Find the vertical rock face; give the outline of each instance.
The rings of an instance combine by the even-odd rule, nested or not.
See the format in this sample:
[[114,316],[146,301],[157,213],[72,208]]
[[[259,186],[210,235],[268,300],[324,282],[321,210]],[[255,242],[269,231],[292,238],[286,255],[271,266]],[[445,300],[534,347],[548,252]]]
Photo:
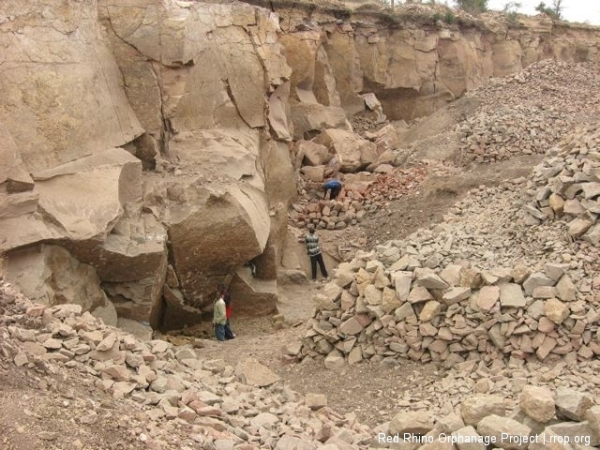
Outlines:
[[[8,276],[26,289],[61,291],[46,298],[47,303],[73,301],[108,318],[118,315],[172,328],[197,320],[211,305],[218,283],[233,277],[232,289],[249,298],[244,305],[252,311],[272,312],[277,295],[277,269],[282,265],[289,201],[296,194],[289,141],[321,135],[324,145],[344,158],[344,171],[371,165],[378,156],[375,147],[355,138],[348,117],[364,109],[366,91],[377,95],[390,119],[409,119],[429,113],[490,77],[512,73],[544,57],[575,61],[599,58],[599,37],[588,29],[556,28],[549,22],[532,21],[519,30],[485,21],[467,29],[449,28],[431,21],[424,24],[377,14],[355,14],[300,5],[289,10],[283,3],[264,9],[243,3],[232,5],[168,0],[4,1],[0,3],[0,236],[0,251],[6,254]],[[24,275],[22,261],[34,261],[39,283]],[[255,276],[243,267],[250,260],[257,268]],[[85,291],[76,279],[89,284]]]
[[[86,296],[67,289],[60,299],[48,298],[47,302],[75,301],[88,310],[106,307],[106,292],[120,316],[151,322],[154,327],[176,327],[199,317],[204,306],[210,306],[217,285],[249,261],[265,253],[262,265],[276,268],[290,196],[296,191],[288,146],[293,131],[287,115],[290,71],[278,40],[279,27],[276,15],[249,5],[233,6],[163,0],[69,2],[61,4],[38,0],[25,6],[18,2],[2,2],[0,14],[0,43],[11,50],[2,53],[0,86],[6,94],[0,102],[0,133],[2,160],[0,167],[0,250],[7,253],[7,276],[25,288],[52,291],[59,280],[80,280],[99,296]],[[23,272],[24,253],[34,255],[40,269],[27,278]],[[254,295],[255,303],[268,302],[262,309],[273,310],[277,284],[264,295]],[[94,274],[82,276],[81,266]],[[43,246],[50,240],[58,245]]]
[[13,138],[25,165],[31,171],[46,169],[109,148],[125,144],[144,133],[123,92],[118,68],[101,34],[101,27],[97,19],[96,1],[58,3],[40,0],[28,2],[9,0],[1,2],[0,15],[4,19],[0,27],[0,45],[3,49],[0,58],[0,89],[3,93],[0,100],[0,121]]
[[[507,23],[506,18],[485,14],[476,19],[468,18],[472,23],[467,26],[450,26],[435,20],[435,9],[418,6],[418,12],[400,9],[394,14],[353,11],[349,14],[344,10],[292,7],[283,2],[273,4],[274,10],[283,18],[282,27],[286,35],[282,40],[294,71],[292,78],[292,91],[307,90],[314,92],[320,104],[338,106],[323,94],[324,81],[317,83],[320,61],[324,61],[334,80],[341,104],[347,114],[351,115],[362,110],[363,102],[359,94],[372,91],[383,104],[385,114],[391,119],[412,119],[429,114],[469,90],[482,85],[488,78],[512,74],[537,61],[547,58],[573,62],[600,58],[600,38],[596,29],[572,25],[555,24],[548,18],[519,16],[516,24]],[[251,3],[266,4],[258,0]]]
[[[162,156],[176,167],[175,171],[149,177],[145,196],[146,202],[166,227],[170,244],[172,266],[178,277],[178,286],[169,286],[165,293],[168,327],[176,327],[189,312],[189,306],[200,308],[211,305],[218,284],[244,264],[262,254],[267,247],[277,247],[278,230],[286,226],[285,220],[273,221],[276,230],[271,229],[270,208],[278,208],[284,216],[290,196],[295,191],[288,149],[269,142],[270,136],[283,141],[291,140],[292,131],[287,117],[290,71],[278,40],[279,24],[275,15],[248,5],[225,5],[163,1],[146,1],[133,4],[101,0],[100,12],[116,56],[127,82],[127,95],[147,126],[149,135],[162,150]],[[278,192],[287,193],[283,198],[269,197],[265,183],[278,185]],[[268,301],[272,310],[275,297],[261,298],[257,295],[255,302]],[[276,250],[269,259],[265,264],[275,264]]]

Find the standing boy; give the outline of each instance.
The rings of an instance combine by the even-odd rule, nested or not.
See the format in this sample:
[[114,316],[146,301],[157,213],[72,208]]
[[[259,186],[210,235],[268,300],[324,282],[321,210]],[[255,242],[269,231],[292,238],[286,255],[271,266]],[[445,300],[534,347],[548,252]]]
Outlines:
[[305,237],[305,243],[307,248],[307,252],[309,256],[311,261],[312,277],[313,281],[316,280],[317,272],[317,263],[318,263],[323,277],[327,278],[328,274],[326,270],[323,258],[321,252],[319,244],[319,238],[316,234],[314,224],[308,224],[308,233]]
[[220,293],[219,297],[216,301],[214,305],[213,319],[213,323],[215,327],[215,334],[218,341],[225,341],[225,326],[227,321],[226,314],[226,307],[223,293]]

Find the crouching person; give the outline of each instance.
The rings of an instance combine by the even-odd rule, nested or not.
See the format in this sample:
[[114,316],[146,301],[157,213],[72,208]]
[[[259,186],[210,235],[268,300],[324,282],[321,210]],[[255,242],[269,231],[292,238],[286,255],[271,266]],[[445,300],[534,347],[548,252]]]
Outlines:
[[221,292],[221,294],[214,304],[213,317],[213,322],[215,329],[215,333],[217,341],[225,341],[225,326],[227,321],[226,314],[226,308],[224,296]]

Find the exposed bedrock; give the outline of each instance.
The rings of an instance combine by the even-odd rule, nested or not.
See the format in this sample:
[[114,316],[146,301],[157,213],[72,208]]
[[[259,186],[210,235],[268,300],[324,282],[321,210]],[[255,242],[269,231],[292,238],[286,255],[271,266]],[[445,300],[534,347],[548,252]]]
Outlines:
[[[221,4],[167,0],[4,1],[0,5],[0,202],[0,244],[6,277],[44,303],[75,302],[113,321],[114,314],[168,329],[193,324],[209,311],[219,283],[231,280],[232,293],[243,298],[248,314],[274,311],[281,268],[296,270],[307,261],[294,260],[286,250],[288,207],[296,192],[293,148],[300,148],[321,165],[336,154],[345,173],[364,169],[381,160],[380,148],[353,135],[350,119],[377,95],[389,119],[409,119],[428,114],[493,76],[511,74],[538,60],[550,57],[567,61],[598,59],[600,36],[596,29],[555,24],[545,19],[523,19],[517,28],[492,17],[452,26],[402,15],[392,18],[381,13],[356,13],[270,1],[265,9],[245,3]],[[250,261],[256,269],[253,275],[246,265]]]

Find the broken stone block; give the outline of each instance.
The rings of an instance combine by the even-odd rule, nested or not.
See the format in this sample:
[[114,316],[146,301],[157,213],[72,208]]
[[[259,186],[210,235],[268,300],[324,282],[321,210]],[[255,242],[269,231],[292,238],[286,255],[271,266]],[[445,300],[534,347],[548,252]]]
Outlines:
[[443,304],[450,305],[455,304],[467,299],[471,294],[471,288],[467,287],[453,287],[444,293],[442,297]]
[[550,390],[542,387],[534,386],[525,386],[522,391],[520,398],[519,406],[524,413],[538,422],[545,423],[549,421],[554,417],[555,411],[555,407],[554,396]]
[[502,398],[498,396],[492,395],[481,394],[469,397],[463,402],[461,412],[463,421],[467,425],[477,426],[480,420],[487,416],[494,414],[498,416],[502,416],[506,415],[506,407]]
[[524,296],[520,285],[513,283],[503,283],[499,285],[500,293],[500,305],[503,307],[522,308],[526,306],[526,300]]
[[528,440],[523,438],[523,436],[529,436],[531,432],[530,428],[512,419],[492,414],[484,418],[478,423],[477,428],[479,434],[490,438],[494,437],[496,441],[495,445],[508,450],[524,450],[528,448],[529,444]]
[[391,421],[389,427],[391,435],[399,434],[401,437],[406,433],[418,435],[422,435],[426,434],[432,430],[434,426],[433,420],[428,412],[424,411],[412,411],[408,412],[402,412],[395,415]]
[[559,325],[568,317],[570,312],[569,307],[556,298],[547,299],[544,305],[545,316],[553,322],[558,325]]
[[564,301],[575,301],[577,294],[577,290],[570,277],[566,274],[559,279],[561,280],[556,284],[556,289],[558,297],[559,298]]
[[572,389],[560,388],[556,391],[556,408],[558,417],[564,419],[568,419],[576,421],[581,421],[585,420],[585,416],[587,411],[594,406],[594,402],[590,396]]

